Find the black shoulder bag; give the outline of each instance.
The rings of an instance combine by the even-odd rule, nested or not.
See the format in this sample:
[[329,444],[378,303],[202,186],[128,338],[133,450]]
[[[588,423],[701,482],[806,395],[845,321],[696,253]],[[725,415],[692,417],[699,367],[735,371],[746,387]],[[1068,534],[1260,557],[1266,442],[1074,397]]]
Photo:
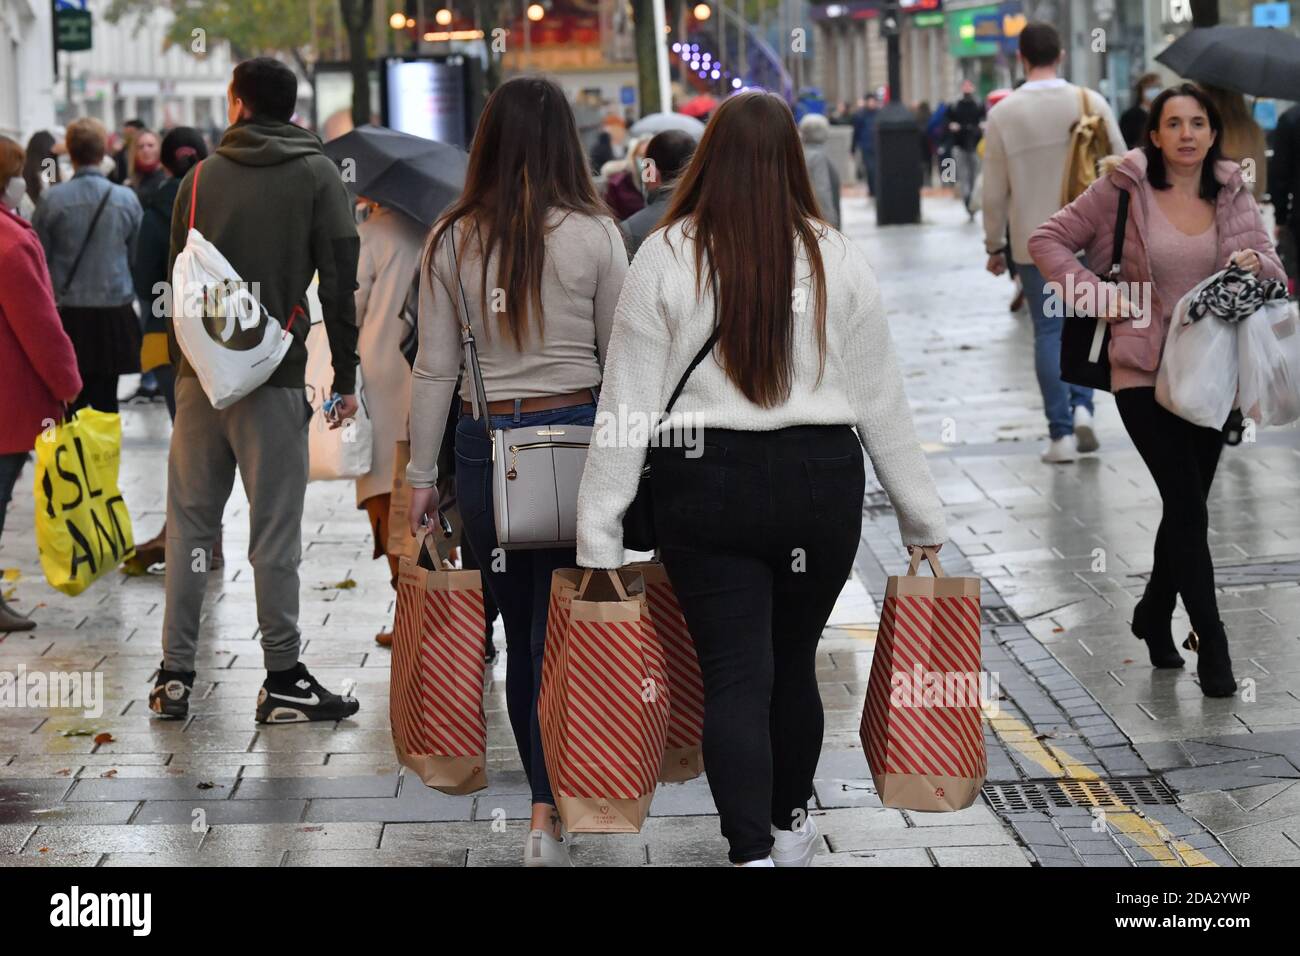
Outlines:
[[[623,536],[625,548],[637,551],[653,551],[656,546],[653,502],[649,485],[650,469],[647,450],[647,461],[643,466],[636,494],[623,518]],[[720,330],[715,323],[712,334],[696,354],[676,385],[666,406],[661,422],[667,420],[690,375],[711,352],[718,341]]]
[[[1075,385],[1109,392],[1111,388],[1111,374],[1109,358],[1110,323],[1101,317],[1092,322],[1067,315],[1062,327],[1060,361],[1060,374],[1063,381]],[[1117,282],[1120,275],[1130,197],[1128,190],[1120,189],[1111,265],[1105,279],[1109,283]]]

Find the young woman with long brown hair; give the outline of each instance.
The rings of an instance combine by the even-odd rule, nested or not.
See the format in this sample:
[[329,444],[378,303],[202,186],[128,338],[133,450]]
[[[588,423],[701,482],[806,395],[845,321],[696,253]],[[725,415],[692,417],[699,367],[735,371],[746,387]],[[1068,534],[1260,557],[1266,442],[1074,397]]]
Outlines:
[[[413,370],[410,418],[411,462],[406,475],[413,490],[410,512],[414,532],[422,515],[434,516],[438,507],[436,459],[462,361],[459,310],[463,291],[477,344],[492,428],[558,424],[591,425],[613,316],[628,263],[618,228],[597,196],[570,106],[557,84],[526,76],[503,83],[487,101],[472,147],[464,192],[433,229],[423,260],[419,314],[419,351]],[[575,565],[574,549],[514,550],[503,564],[492,559],[497,546],[490,481],[491,447],[483,422],[469,415],[473,386],[467,373],[461,391],[463,412],[455,433],[457,500],[471,550],[479,557],[485,586],[500,609],[507,637],[506,685],[508,714],[532,792],[532,818],[524,865],[570,865],[543,757],[537,709],[551,571]],[[447,259],[454,241],[456,268]]]
[[[699,654],[705,684],[704,761],[733,864],[808,865],[820,841],[806,811],[822,740],[823,717],[815,672],[816,643],[849,574],[859,540],[865,480],[862,447],[896,507],[905,544],[938,546],[946,537],[943,510],[917,440],[874,276],[863,252],[823,220],[811,186],[793,116],[779,96],[758,92],[734,95],[714,114],[660,228],[641,245],[618,305],[598,414],[657,421],[679,379],[697,355],[702,355],[658,437],[680,430],[685,415],[703,428],[703,450],[656,446],[648,452],[657,544]],[[624,563],[622,520],[637,490],[647,455],[646,444],[593,442],[579,494],[578,562],[588,568],[612,568]]]

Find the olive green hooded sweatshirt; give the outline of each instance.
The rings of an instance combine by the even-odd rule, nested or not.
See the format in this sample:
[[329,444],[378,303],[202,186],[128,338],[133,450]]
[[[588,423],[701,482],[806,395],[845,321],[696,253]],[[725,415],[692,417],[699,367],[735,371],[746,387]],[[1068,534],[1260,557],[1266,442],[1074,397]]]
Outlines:
[[[194,177],[199,175],[194,227],[219,249],[246,283],[259,283],[260,303],[284,326],[297,306],[303,309],[292,324],[293,344],[267,385],[303,388],[306,357],[305,341],[309,325],[306,293],[314,274],[319,274],[319,296],[332,356],[335,392],[351,394],[355,388],[357,331],[354,300],[359,248],[352,201],[333,162],[322,153],[320,140],[309,131],[289,123],[253,118],[228,127],[215,154],[190,171],[181,182],[172,218],[168,275],[187,239]],[[169,350],[179,376],[195,375],[178,347],[169,318]]]

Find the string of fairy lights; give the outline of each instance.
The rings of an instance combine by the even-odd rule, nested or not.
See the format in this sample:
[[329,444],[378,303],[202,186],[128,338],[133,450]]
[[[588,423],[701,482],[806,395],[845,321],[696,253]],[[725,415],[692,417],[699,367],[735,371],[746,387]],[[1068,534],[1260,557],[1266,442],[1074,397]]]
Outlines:
[[[720,58],[699,44],[681,41],[672,43],[670,50],[684,68],[695,73],[700,79],[726,83],[733,90],[741,89],[744,85],[741,77],[733,75]],[[445,7],[436,10],[433,20],[443,30],[426,32],[422,38],[428,42],[481,39],[485,34],[480,29],[447,30],[456,18],[450,8]],[[416,26],[416,20],[399,11],[390,16],[390,27],[394,30],[413,30]],[[535,23],[545,19],[547,9],[540,3],[530,3],[524,12],[527,19]],[[692,10],[693,19],[698,22],[708,20],[713,13],[708,3],[697,3]]]

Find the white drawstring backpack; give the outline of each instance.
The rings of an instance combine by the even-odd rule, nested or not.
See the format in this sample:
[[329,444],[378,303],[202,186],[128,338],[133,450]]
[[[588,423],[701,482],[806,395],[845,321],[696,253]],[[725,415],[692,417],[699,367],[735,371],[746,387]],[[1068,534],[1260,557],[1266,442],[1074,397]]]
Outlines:
[[178,343],[214,408],[227,408],[266,382],[282,361],[292,345],[291,327],[302,307],[295,306],[286,328],[267,312],[253,288],[241,278],[221,252],[194,227],[198,181],[203,163],[197,165],[193,177],[186,244],[175,260],[172,274],[173,328]]

